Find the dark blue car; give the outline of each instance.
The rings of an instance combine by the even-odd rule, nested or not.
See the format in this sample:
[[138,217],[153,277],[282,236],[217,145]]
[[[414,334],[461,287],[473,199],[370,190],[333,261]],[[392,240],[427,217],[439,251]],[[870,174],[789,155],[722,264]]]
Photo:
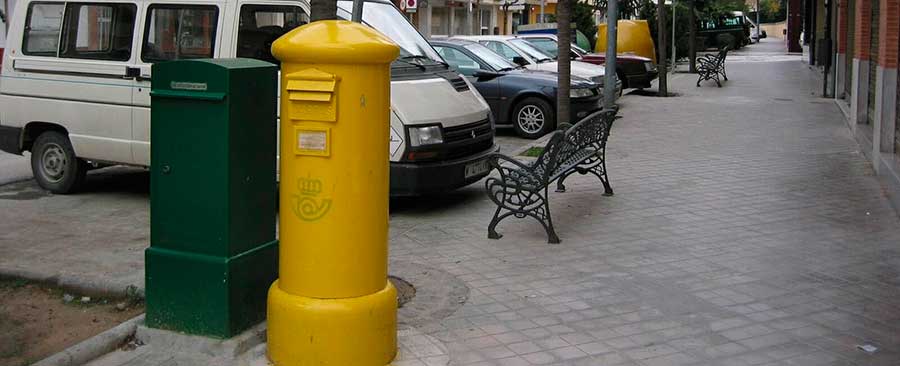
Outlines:
[[[520,136],[528,138],[538,138],[556,128],[556,110],[557,74],[552,72],[527,70],[510,62],[479,43],[470,41],[454,40],[435,40],[431,43],[449,65],[454,67],[472,83],[490,106],[497,125],[512,125]],[[602,92],[599,85],[583,78],[571,76],[571,121],[574,122],[592,112],[602,108]]]

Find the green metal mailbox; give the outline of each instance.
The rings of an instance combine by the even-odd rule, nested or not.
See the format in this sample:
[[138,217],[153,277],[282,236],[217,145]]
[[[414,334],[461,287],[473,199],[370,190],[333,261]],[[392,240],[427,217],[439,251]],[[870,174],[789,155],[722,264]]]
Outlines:
[[151,327],[222,338],[230,337],[265,319],[268,286],[277,278],[277,241],[275,237],[276,171],[276,119],[277,67],[269,63],[250,59],[204,59],[176,61],[156,64],[152,68],[151,149],[151,247],[146,250],[146,324]]

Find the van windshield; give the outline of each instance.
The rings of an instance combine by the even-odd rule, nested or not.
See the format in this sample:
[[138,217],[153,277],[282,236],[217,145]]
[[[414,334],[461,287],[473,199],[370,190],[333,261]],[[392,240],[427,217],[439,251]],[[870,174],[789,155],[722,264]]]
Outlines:
[[[393,5],[388,3],[366,1],[363,7],[363,22],[382,33],[401,47],[400,58],[416,58],[440,64],[444,64],[443,60],[425,39]],[[352,1],[343,0],[338,2],[338,16],[345,19],[351,19]]]

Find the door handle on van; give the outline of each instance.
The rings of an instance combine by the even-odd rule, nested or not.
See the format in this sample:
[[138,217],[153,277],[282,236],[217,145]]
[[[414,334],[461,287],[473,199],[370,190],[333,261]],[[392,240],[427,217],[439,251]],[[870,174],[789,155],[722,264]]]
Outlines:
[[151,79],[152,78],[142,76],[140,68],[136,67],[126,67],[125,74],[125,78],[129,78],[134,79],[138,81],[146,81]]

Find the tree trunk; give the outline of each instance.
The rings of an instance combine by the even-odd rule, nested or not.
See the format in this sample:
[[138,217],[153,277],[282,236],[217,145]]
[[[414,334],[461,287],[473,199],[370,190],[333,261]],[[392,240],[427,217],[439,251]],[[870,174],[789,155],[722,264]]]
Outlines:
[[[608,0],[606,16],[607,32],[606,36],[607,42],[607,46],[605,52],[606,56],[605,63],[605,75],[603,95],[604,99],[604,109],[611,110],[615,107],[615,103],[617,95],[616,87],[617,42],[618,3],[618,0]],[[596,51],[601,53],[601,50]]]
[[659,96],[663,97],[667,97],[667,59],[666,55],[667,45],[666,35],[667,31],[666,24],[666,8],[663,0],[658,0],[658,5],[657,9],[658,25],[657,30],[659,43],[658,47],[659,61],[658,59],[659,75]]
[[689,68],[689,73],[696,73],[696,23],[695,4],[695,0],[689,0]]
[[572,0],[559,0],[556,7],[558,46],[558,77],[557,100],[557,125],[566,124],[570,123],[570,98],[571,76],[571,66],[570,59],[572,32],[571,28]]
[[337,0],[310,0],[310,21],[313,22],[321,20],[333,20],[337,19]]

